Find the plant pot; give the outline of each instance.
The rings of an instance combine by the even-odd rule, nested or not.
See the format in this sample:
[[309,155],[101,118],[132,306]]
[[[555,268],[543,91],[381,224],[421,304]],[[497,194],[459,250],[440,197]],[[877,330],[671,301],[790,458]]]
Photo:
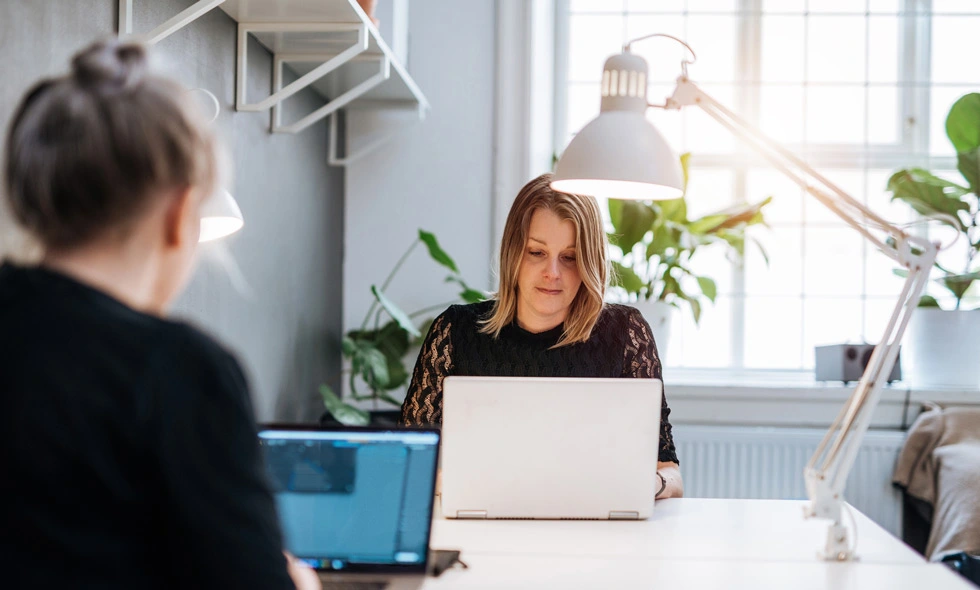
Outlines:
[[903,374],[913,387],[954,387],[975,390],[980,388],[980,316],[980,310],[962,310],[950,311],[933,308],[917,308],[911,317],[902,349]]
[[650,326],[656,343],[661,362],[665,364],[669,347],[672,319],[676,308],[662,301],[657,300],[653,301],[643,301],[630,304],[637,308]]

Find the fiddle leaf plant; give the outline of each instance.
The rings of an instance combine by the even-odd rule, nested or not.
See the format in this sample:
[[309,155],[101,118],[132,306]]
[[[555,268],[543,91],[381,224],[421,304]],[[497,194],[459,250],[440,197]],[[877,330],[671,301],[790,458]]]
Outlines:
[[[964,180],[963,184],[944,179],[922,168],[909,168],[896,171],[888,181],[887,190],[892,193],[892,201],[902,201],[923,217],[932,217],[961,233],[965,241],[963,266],[953,269],[936,261],[933,282],[953,295],[956,309],[960,308],[964,296],[976,280],[980,279],[980,261],[976,260],[980,248],[980,167],[980,93],[969,93],[959,98],[950,108],[945,123],[946,133],[957,154],[957,168]],[[919,302],[920,307],[939,307],[939,302],[934,296],[924,295]],[[907,277],[907,270],[895,270],[896,275]]]
[[[431,260],[450,271],[445,281],[457,285],[460,289],[458,299],[466,304],[486,300],[486,294],[469,286],[462,276],[454,260],[443,250],[434,234],[419,228],[417,237],[403,254],[380,286],[370,285],[370,292],[373,300],[359,328],[347,332],[342,340],[342,356],[350,364],[345,370],[352,400],[357,401],[372,400],[376,403],[381,401],[398,406],[401,402],[388,393],[405,385],[410,375],[405,363],[405,356],[411,348],[419,346],[433,319],[425,315],[456,302],[446,302],[407,313],[384,293],[403,264],[420,244],[424,244]],[[319,389],[326,411],[337,421],[346,425],[367,425],[371,414],[345,401],[324,383]]]
[[756,239],[746,236],[746,229],[751,225],[766,224],[762,209],[772,201],[770,196],[756,203],[734,205],[690,221],[686,201],[690,154],[685,153],[680,158],[683,175],[683,192],[680,198],[661,201],[645,201],[608,200],[608,208],[613,231],[608,234],[611,245],[619,250],[620,259],[612,263],[614,274],[613,285],[622,289],[630,300],[658,300],[679,308],[682,302],[689,306],[696,323],[700,319],[703,300],[714,301],[718,294],[715,279],[694,272],[691,263],[694,254],[707,248],[726,247],[730,259],[737,262],[744,258],[746,239],[756,243],[768,265],[768,255]]

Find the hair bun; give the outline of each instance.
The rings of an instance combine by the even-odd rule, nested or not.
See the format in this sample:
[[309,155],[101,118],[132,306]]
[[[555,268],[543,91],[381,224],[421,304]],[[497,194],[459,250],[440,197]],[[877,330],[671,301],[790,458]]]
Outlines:
[[107,87],[115,89],[131,89],[139,84],[148,68],[147,52],[145,46],[136,42],[112,39],[96,43],[75,55],[72,60],[72,77],[81,87]]

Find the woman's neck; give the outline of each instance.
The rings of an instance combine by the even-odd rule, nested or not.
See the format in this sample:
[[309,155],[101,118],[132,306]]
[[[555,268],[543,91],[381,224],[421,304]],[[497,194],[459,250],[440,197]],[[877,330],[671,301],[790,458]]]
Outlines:
[[531,333],[542,333],[554,329],[563,324],[567,316],[567,312],[557,315],[542,316],[537,314],[524,311],[518,305],[517,319],[516,317],[517,325],[522,329]]
[[156,257],[145,251],[138,251],[134,248],[111,248],[96,244],[72,249],[47,253],[42,260],[42,266],[54,270],[107,294],[134,309],[155,315],[164,315],[165,306],[156,295]]

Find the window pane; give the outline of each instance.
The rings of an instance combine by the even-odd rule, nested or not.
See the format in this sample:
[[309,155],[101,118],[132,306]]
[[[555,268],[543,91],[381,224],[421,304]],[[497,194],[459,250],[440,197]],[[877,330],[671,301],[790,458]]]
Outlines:
[[976,65],[977,46],[976,42],[977,32],[980,28],[980,17],[966,16],[933,16],[932,21],[932,56],[931,74],[933,83],[967,83],[980,81],[980,69]]
[[835,228],[809,227],[804,230],[804,288],[807,295],[850,296],[860,296],[864,284],[863,275],[863,238],[851,228]]
[[826,87],[811,87],[808,91],[806,109],[806,138],[809,143],[857,144],[864,144],[865,114],[865,87],[842,87],[828,86]]
[[714,303],[706,301],[702,308],[700,326],[696,325],[692,314],[686,305],[674,316],[673,321],[669,357],[671,365],[712,368],[732,366],[731,335],[731,299],[719,296]]
[[755,226],[748,229],[748,235],[759,242],[769,258],[768,266],[759,248],[752,243],[746,244],[745,271],[745,285],[746,293],[752,300],[757,295],[787,295],[800,296],[803,286],[801,269],[802,251],[801,228],[787,228],[775,227],[771,229]]
[[687,41],[697,53],[697,62],[690,67],[690,76],[698,82],[727,82],[736,80],[735,68],[738,51],[736,44],[736,33],[738,29],[738,20],[733,16],[690,16],[687,25],[688,36]]
[[762,23],[761,50],[761,80],[773,82],[799,82],[803,80],[803,69],[805,44],[804,21],[803,16],[771,16],[763,15],[761,19]]
[[811,16],[808,21],[807,44],[808,50],[806,67],[808,80],[815,82],[862,82],[865,78],[865,19],[851,16]]
[[748,202],[756,202],[770,195],[774,199],[762,210],[769,225],[802,224],[802,205],[804,198],[811,198],[805,196],[801,188],[780,172],[769,169],[753,169],[748,172],[746,190]]
[[876,344],[880,343],[886,327],[896,304],[897,298],[893,297],[869,297],[865,300],[864,309],[865,316],[864,323],[864,331],[863,338],[867,343]]
[[794,297],[753,297],[745,300],[746,319],[745,323],[744,356],[746,368],[796,369],[802,367],[802,300]]
[[[826,179],[857,200],[863,202],[865,191],[865,176],[863,170],[845,169],[833,169],[817,167],[819,173]],[[807,194],[804,198],[804,214],[807,224],[846,226],[845,222],[831,210],[825,206],[821,202],[811,195]]]
[[[685,7],[685,0],[626,0],[627,10],[631,12],[654,12],[658,13],[669,12],[675,12],[680,13],[684,11]],[[648,32],[660,32],[662,31],[652,30]]]
[[894,270],[900,268],[897,263],[870,244],[867,246],[866,263],[865,291],[868,296],[890,297],[897,298],[903,287],[904,279],[894,274]]
[[599,84],[569,84],[567,88],[567,130],[573,134],[577,133],[588,123],[598,115],[601,101]]
[[838,299],[806,298],[803,303],[804,324],[803,335],[803,349],[804,367],[811,370],[814,366],[815,347],[819,345],[837,344],[860,341],[864,327],[862,303],[860,299]]
[[763,13],[803,13],[806,9],[806,4],[807,0],[763,0],[762,9]]
[[770,137],[783,143],[796,144],[802,143],[804,127],[804,91],[802,86],[772,86],[762,85],[760,89],[760,124],[762,131]]
[[579,12],[622,12],[625,8],[624,0],[570,0],[570,10],[573,14]]
[[975,0],[932,0],[932,10],[937,13],[980,14],[980,7]]
[[688,209],[688,218],[692,220],[732,205],[734,201],[733,171],[715,168],[704,168],[692,166],[689,172],[689,180],[686,198]]
[[735,12],[738,8],[738,4],[737,0],[687,0],[687,10],[690,12]]
[[897,81],[900,63],[899,55],[899,38],[901,31],[901,25],[898,16],[870,16],[869,21],[868,62],[868,80],[874,82],[893,83]]
[[886,144],[891,145],[900,143],[901,122],[899,111],[900,94],[898,88],[894,86],[885,87],[868,87],[868,136],[867,140],[869,144]]
[[865,12],[865,0],[810,0],[808,4],[808,9],[810,13],[850,13],[861,14]]
[[903,0],[869,0],[869,11],[873,13],[896,13],[901,9]]
[[[639,43],[631,48],[632,52],[643,57],[649,63],[649,81],[673,83],[681,73],[681,61],[690,58],[686,48],[672,40],[663,38],[655,38]],[[686,40],[687,34],[684,17],[679,14],[675,15],[668,14],[652,16],[630,16],[626,23],[627,38],[632,39],[654,33],[664,33]],[[696,52],[700,49],[692,45]]]
[[718,293],[729,295],[733,294],[733,264],[729,257],[729,249],[723,244],[713,244],[709,247],[700,247],[690,261],[690,270],[697,275],[707,277],[715,281]]
[[622,16],[588,15],[572,15],[569,19],[569,41],[568,80],[574,82],[601,82],[603,66],[607,58],[620,52],[624,38],[624,20]]
[[[697,154],[731,153],[736,144],[736,139],[728,130],[700,109],[688,108],[683,111],[686,126],[685,133],[686,138],[685,149]],[[717,85],[705,84],[701,86],[704,91],[724,105],[733,105],[735,88],[731,85]]]

